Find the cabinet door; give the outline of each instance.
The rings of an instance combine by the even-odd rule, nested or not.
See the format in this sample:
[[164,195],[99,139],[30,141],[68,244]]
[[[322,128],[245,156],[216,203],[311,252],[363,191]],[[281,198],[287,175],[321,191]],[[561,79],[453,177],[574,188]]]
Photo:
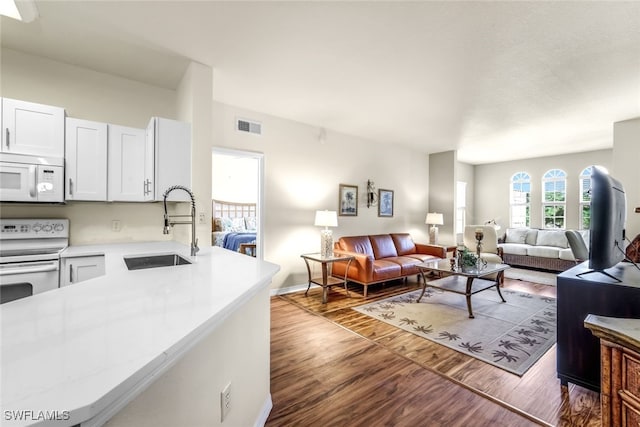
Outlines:
[[65,172],[66,178],[66,200],[107,201],[107,124],[72,118],[66,118]]
[[105,266],[104,255],[98,255],[94,256],[75,257],[67,258],[62,258],[62,266],[61,271],[60,286],[66,286],[88,280],[92,278],[101,276],[105,274]]
[[152,183],[152,175],[153,151],[145,139],[145,130],[115,125],[108,125],[108,201],[141,201],[152,200],[154,193],[150,190]]
[[43,156],[60,158],[64,156],[64,144],[65,112],[63,108],[10,99],[2,98],[2,151],[11,153]]
[[[191,124],[165,118],[153,117],[147,128],[147,138],[153,141],[155,154],[154,166],[155,188],[155,200],[162,201],[164,192],[170,187],[176,185],[181,185],[191,189]],[[189,195],[183,191],[174,191],[167,198],[171,201],[191,201]]]

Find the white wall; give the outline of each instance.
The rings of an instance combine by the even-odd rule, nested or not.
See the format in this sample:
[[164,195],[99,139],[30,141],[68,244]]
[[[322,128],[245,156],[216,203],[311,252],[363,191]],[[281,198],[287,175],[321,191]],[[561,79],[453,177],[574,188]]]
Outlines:
[[[359,186],[358,216],[354,217],[338,216],[338,227],[333,230],[335,241],[341,235],[371,234],[399,231],[411,232],[417,242],[428,241],[428,231],[424,221],[427,210],[428,186],[428,156],[418,152],[375,143],[350,136],[327,131],[325,140],[321,141],[319,129],[315,127],[214,102],[214,146],[253,151],[264,153],[265,173],[265,196],[264,259],[280,265],[281,270],[274,279],[273,288],[286,287],[307,283],[306,267],[299,256],[305,252],[318,252],[320,244],[320,229],[313,226],[315,211],[323,209],[338,210],[338,187],[340,183]],[[394,218],[378,218],[376,207],[366,208],[366,181],[372,179],[377,188],[394,190],[395,199]],[[236,116],[262,122],[263,136],[258,136],[235,131],[234,125]]]
[[626,231],[627,237],[631,240],[640,233],[640,213],[634,213],[635,208],[640,208],[640,117],[635,119],[614,123],[614,136],[613,165],[611,171],[612,176],[619,180],[624,187],[627,200],[627,214]]
[[454,235],[455,221],[456,168],[457,154],[455,151],[445,151],[447,152],[433,153],[429,155],[429,187],[433,190],[429,192],[428,205],[428,212],[442,213],[444,225],[439,226],[438,243],[445,244],[451,244],[455,243],[456,239]]
[[551,169],[558,168],[564,170],[567,174],[567,194],[566,225],[568,229],[579,229],[580,214],[578,206],[579,200],[579,176],[582,170],[591,165],[601,165],[611,170],[613,150],[600,150],[589,152],[546,157],[479,165],[475,166],[475,220],[480,223],[493,219],[504,229],[509,226],[509,196],[510,180],[514,173],[523,171],[529,174],[532,182],[531,199],[531,227],[539,229],[542,225],[542,203],[541,180],[544,173]]
[[[180,115],[187,117],[192,124],[193,144],[193,172],[198,210],[210,213],[210,104],[205,118],[201,118],[202,96],[211,104],[211,70],[208,69],[209,94],[202,87],[202,69],[190,69],[179,91],[169,90],[7,49],[2,49],[1,80],[2,96],[64,107],[68,116],[146,129],[149,119],[153,116],[181,119]],[[162,203],[127,203],[71,202],[63,206],[25,205],[2,204],[2,217],[43,218],[70,218],[70,239],[72,244],[83,244],[107,242],[175,240],[188,241],[187,230],[174,229],[178,235],[162,235]],[[208,244],[210,232],[207,224],[198,228],[201,243]],[[111,220],[121,220],[121,232],[111,232]],[[183,202],[178,208],[188,212],[188,207]],[[202,149],[207,155],[202,156]]]

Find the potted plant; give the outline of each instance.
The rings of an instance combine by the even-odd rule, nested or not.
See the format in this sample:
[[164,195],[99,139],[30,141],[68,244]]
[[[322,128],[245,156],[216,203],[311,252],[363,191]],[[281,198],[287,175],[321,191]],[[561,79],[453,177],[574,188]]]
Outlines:
[[477,256],[466,248],[464,248],[460,251],[459,256],[458,263],[460,267],[463,271],[472,268],[476,267],[478,259]]

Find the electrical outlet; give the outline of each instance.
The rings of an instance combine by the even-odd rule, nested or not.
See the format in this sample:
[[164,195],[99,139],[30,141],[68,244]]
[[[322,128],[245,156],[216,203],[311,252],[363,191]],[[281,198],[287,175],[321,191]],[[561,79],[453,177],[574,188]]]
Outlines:
[[199,215],[199,224],[206,224],[206,219],[205,212],[200,212]]
[[228,383],[222,391],[220,396],[221,410],[221,422],[223,422],[228,415],[231,408],[231,383]]
[[120,232],[121,230],[121,221],[119,220],[112,220],[112,231],[116,232]]

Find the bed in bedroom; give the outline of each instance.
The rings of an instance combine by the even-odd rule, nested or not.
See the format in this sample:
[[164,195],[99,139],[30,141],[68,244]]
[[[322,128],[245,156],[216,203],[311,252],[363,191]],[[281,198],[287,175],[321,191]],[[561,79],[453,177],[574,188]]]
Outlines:
[[256,239],[257,224],[255,203],[239,203],[216,200],[212,200],[212,245],[235,251],[239,249],[242,244],[250,244],[255,243]]

